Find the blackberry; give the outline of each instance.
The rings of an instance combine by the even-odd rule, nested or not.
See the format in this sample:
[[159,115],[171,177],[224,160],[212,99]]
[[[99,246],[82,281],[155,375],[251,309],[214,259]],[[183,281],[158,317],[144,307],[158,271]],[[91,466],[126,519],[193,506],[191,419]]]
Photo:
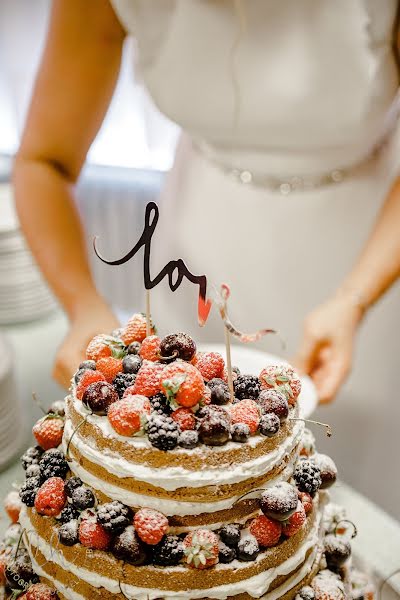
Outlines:
[[28,479],[32,477],[40,477],[42,480],[42,476],[40,466],[38,463],[36,463],[29,466],[27,467],[25,475],[26,475],[26,479]]
[[21,463],[25,471],[31,464],[38,464],[43,453],[43,449],[39,446],[37,446],[28,448],[21,458]]
[[223,526],[219,532],[219,535],[221,539],[227,546],[232,547],[236,547],[240,540],[240,529],[238,525],[232,524],[228,524]]
[[34,505],[36,495],[41,485],[42,481],[40,477],[32,477],[27,479],[21,487],[19,491],[19,495],[21,500],[25,505],[29,507],[33,507]]
[[231,427],[231,432],[232,440],[235,442],[243,443],[247,442],[250,436],[250,429],[248,425],[244,423],[236,423]]
[[214,378],[208,381],[207,385],[211,392],[211,403],[216,405],[220,405],[227,404],[230,400],[230,393],[228,384],[219,378]]
[[42,477],[46,480],[52,477],[60,477],[64,479],[69,470],[69,467],[63,453],[59,450],[55,448],[46,451],[42,456],[39,463],[41,469]]
[[79,542],[79,534],[78,536],[79,528],[79,523],[77,519],[73,519],[65,523],[59,528],[58,533],[58,538],[60,542],[64,545],[69,546],[73,546]]
[[65,416],[65,403],[63,400],[59,400],[52,403],[47,412],[49,414],[54,414],[63,417]]
[[152,406],[153,411],[160,414],[168,416],[172,413],[172,409],[166,396],[161,392],[160,392],[153,396],[149,399]]
[[257,400],[260,394],[261,390],[261,385],[259,380],[257,376],[249,375],[240,375],[233,381],[235,397],[239,400],[250,399]]
[[219,544],[219,562],[222,563],[226,564],[231,562],[235,559],[237,554],[235,548],[230,547],[220,541]]
[[97,512],[97,520],[107,532],[114,534],[120,533],[131,524],[133,515],[130,508],[118,501],[113,501],[99,506]]
[[106,416],[109,406],[113,403],[119,400],[118,394],[113,385],[105,381],[98,381],[89,385],[85,391],[82,398],[83,404],[91,410],[95,415]]
[[61,512],[56,518],[61,524],[65,524],[73,520],[77,520],[80,514],[78,510],[71,504],[67,504],[62,510]]
[[137,374],[142,364],[142,360],[141,359],[138,355],[132,354],[127,354],[129,355],[125,356],[122,362],[123,372],[126,374]]
[[78,369],[92,370],[96,370],[96,362],[93,360],[86,360],[82,362],[79,365]]
[[179,436],[179,445],[184,448],[187,449],[191,449],[195,447],[198,443],[199,439],[198,432],[193,430],[186,430],[182,432],[181,432]]
[[312,460],[300,460],[297,465],[293,476],[299,490],[308,493],[313,497],[321,486],[322,482],[320,469]]
[[277,434],[280,428],[280,420],[278,416],[274,413],[268,413],[261,416],[259,426],[259,433],[267,437],[272,437]]
[[181,561],[184,555],[184,551],[183,544],[179,537],[172,535],[167,535],[162,540],[152,548],[152,561],[154,565],[161,566],[175,566]]
[[72,491],[71,497],[71,501],[74,507],[79,510],[85,510],[93,507],[96,503],[96,499],[91,489],[85,486],[81,486]]
[[272,413],[276,414],[279,418],[281,422],[287,419],[289,412],[289,405],[286,396],[281,392],[275,389],[265,389],[267,390],[262,390],[259,396],[258,401],[261,407],[262,413]]
[[30,584],[39,583],[39,578],[33,571],[31,560],[26,550],[24,550],[13,560],[9,561],[5,569],[6,582],[11,589],[24,590],[28,588]]
[[161,362],[169,363],[179,358],[186,361],[190,361],[194,356],[196,352],[196,345],[193,339],[187,333],[177,333],[175,334],[171,334],[164,337],[160,344],[160,348]]
[[124,393],[126,389],[134,384],[136,377],[134,374],[128,373],[118,373],[113,381],[113,385],[118,394],[119,398],[122,398]]
[[145,547],[140,540],[135,530],[133,525],[129,525],[119,534],[115,537],[112,543],[111,550],[115,557],[136,566],[144,564],[147,558],[147,553]]
[[295,600],[315,600],[315,593],[312,587],[310,586],[305,586],[300,589],[300,590],[298,594],[296,595]]
[[351,544],[346,540],[332,534],[326,536],[324,543],[325,556],[328,569],[335,571],[341,568],[351,555]]
[[149,418],[148,423],[148,438],[152,445],[157,448],[165,451],[174,449],[177,446],[179,437],[179,425],[171,418],[154,412]]
[[224,444],[230,439],[230,423],[228,414],[224,409],[218,410],[210,406],[206,412],[206,416],[201,421],[199,428],[199,436],[202,442],[205,444],[213,446],[219,446]]
[[249,534],[244,537],[239,541],[237,549],[237,553],[239,560],[244,561],[254,561],[257,557],[259,553],[259,545],[255,537]]
[[68,478],[65,483],[65,490],[68,497],[71,497],[74,490],[83,485],[83,484],[82,480],[78,477],[75,476]]
[[138,355],[140,351],[141,346],[140,342],[133,341],[127,348],[127,354],[130,355]]

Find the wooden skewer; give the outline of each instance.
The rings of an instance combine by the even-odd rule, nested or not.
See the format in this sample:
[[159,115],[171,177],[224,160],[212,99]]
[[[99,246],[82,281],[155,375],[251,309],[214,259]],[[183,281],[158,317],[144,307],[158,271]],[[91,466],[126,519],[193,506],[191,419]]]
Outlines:
[[151,316],[150,295],[150,290],[146,289],[146,335],[149,336],[151,335]]
[[230,333],[227,327],[225,325],[225,335],[226,357],[227,368],[228,380],[228,385],[230,393],[231,399],[232,404],[234,400],[234,391],[233,382],[232,369],[231,352]]

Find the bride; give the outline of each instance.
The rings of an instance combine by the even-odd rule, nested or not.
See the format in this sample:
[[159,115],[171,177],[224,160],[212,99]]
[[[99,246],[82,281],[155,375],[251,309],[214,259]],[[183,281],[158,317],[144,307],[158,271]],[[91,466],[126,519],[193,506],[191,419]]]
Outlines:
[[[362,488],[373,472],[378,486],[385,478],[381,465],[383,443],[386,455],[397,456],[399,449],[396,423],[400,417],[395,374],[399,355],[399,290],[394,288],[377,309],[371,310],[400,273],[400,185],[396,177],[400,163],[394,109],[399,80],[393,39],[397,18],[396,0],[362,0],[280,0],[112,0],[54,0],[47,41],[14,171],[17,206],[24,231],[41,267],[70,318],[70,330],[57,355],[54,376],[66,387],[89,339],[99,331],[110,331],[117,324],[113,313],[96,291],[89,269],[73,199],[73,189],[90,146],[102,122],[116,83],[124,38],[128,33],[136,36],[141,76],[159,109],[183,128],[174,166],[160,197],[161,220],[157,235],[159,249],[153,268],[158,271],[168,260],[183,257],[193,272],[204,273],[217,285],[226,280],[233,290],[230,308],[233,321],[244,331],[272,325],[282,331],[297,366],[313,377],[322,402],[333,400],[350,371],[356,335],[367,314],[369,322],[361,329],[356,364],[343,395],[347,402],[342,408],[350,433],[350,447],[339,443],[337,453],[351,452]],[[153,312],[162,331],[187,329],[199,337],[196,327],[196,292],[189,284],[172,293],[162,284],[153,291]],[[221,340],[221,325],[215,314],[200,335],[211,341]]]

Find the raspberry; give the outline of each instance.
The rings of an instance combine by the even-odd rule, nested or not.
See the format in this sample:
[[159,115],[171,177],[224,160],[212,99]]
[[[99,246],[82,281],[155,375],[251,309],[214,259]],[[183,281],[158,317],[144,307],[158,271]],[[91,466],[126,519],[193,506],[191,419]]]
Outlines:
[[39,446],[35,446],[37,447],[32,447],[28,448],[21,458],[21,462],[24,470],[27,470],[29,466],[39,463],[40,458],[43,453],[43,449]]
[[320,487],[322,483],[320,470],[312,460],[303,459],[298,462],[293,476],[300,491],[309,493],[313,497]]
[[196,426],[196,420],[194,416],[192,411],[188,408],[182,407],[172,412],[171,417],[173,420],[177,422],[179,426],[181,431],[190,430],[194,430]]
[[261,547],[271,547],[277,544],[280,539],[282,531],[282,525],[277,521],[272,520],[264,515],[260,515],[252,520],[249,527],[250,533],[254,536]]
[[127,388],[133,387],[136,377],[134,374],[128,373],[119,373],[112,382],[114,387],[118,394],[119,398],[122,398]]
[[223,405],[229,403],[231,396],[229,388],[227,383],[220,378],[213,378],[207,382],[206,390],[208,389],[210,392],[210,400],[212,404]]
[[134,525],[129,525],[119,534],[115,536],[111,547],[111,551],[114,555],[117,558],[135,566],[139,566],[146,562],[147,554],[147,547],[142,543],[133,526]]
[[167,363],[179,359],[186,361],[191,361],[196,352],[196,345],[193,339],[188,334],[180,332],[182,333],[170,334],[163,338],[160,345],[160,353],[162,362]]
[[287,537],[291,537],[295,535],[301,529],[304,524],[306,520],[306,513],[303,504],[299,500],[298,505],[296,510],[291,517],[283,523],[283,532]]
[[287,419],[289,412],[289,406],[288,402],[284,393],[278,390],[274,389],[269,389],[265,390],[262,390],[260,394],[258,399],[258,403],[260,406],[263,413],[272,413],[278,416],[281,422],[285,421]]
[[92,413],[102,416],[106,415],[111,405],[119,400],[119,397],[112,384],[105,381],[98,381],[89,385],[83,394],[82,401],[84,405],[92,411]]
[[96,382],[101,381],[105,381],[104,375],[98,371],[94,371],[88,370],[83,375],[79,383],[76,388],[76,399],[82,400],[84,393],[88,387],[90,385]]
[[250,399],[246,399],[235,404],[230,407],[230,412],[232,424],[239,423],[243,423],[248,425],[250,429],[250,433],[252,434],[256,433],[259,425],[260,419],[259,407],[255,401]]
[[109,407],[108,414],[108,418],[113,429],[122,436],[132,436],[143,428],[151,411],[151,406],[147,397],[140,395],[128,395]]
[[223,374],[225,366],[225,363],[222,355],[216,352],[203,352],[197,354],[195,358],[194,364],[202,375],[205,381],[208,381],[215,378],[221,378]]
[[210,567],[217,564],[219,555],[219,540],[217,535],[209,529],[200,529],[189,533],[183,540],[184,551],[186,563],[192,568],[203,569]]
[[17,523],[19,518],[19,514],[22,507],[22,503],[19,494],[17,490],[11,490],[7,495],[4,500],[4,508],[12,523]]
[[66,504],[67,498],[64,482],[60,477],[52,477],[46,481],[39,489],[36,495],[34,504],[36,511],[40,514],[48,516],[55,516],[59,514]]
[[132,512],[130,508],[118,501],[113,501],[99,506],[97,512],[97,519],[106,531],[112,534],[117,534],[121,532],[132,523]]
[[157,394],[160,390],[160,376],[163,369],[162,364],[145,361],[142,365],[137,374],[133,388],[135,394],[144,395],[149,397]]
[[37,583],[29,587],[26,593],[26,600],[55,600],[60,599],[56,591],[45,584],[41,583]]
[[32,430],[38,444],[45,450],[47,450],[59,446],[62,440],[64,425],[64,419],[60,417],[45,416],[35,424]]
[[21,487],[19,491],[19,495],[22,503],[29,507],[33,507],[35,502],[35,498],[41,484],[41,480],[40,477],[32,477],[27,479]]
[[107,382],[112,383],[117,374],[122,372],[122,359],[115,358],[111,357],[102,358],[97,361],[97,371],[101,372],[104,376],[104,378]]
[[169,528],[168,519],[161,513],[155,510],[146,508],[142,508],[134,515],[134,527],[140,539],[144,542],[150,545],[154,545],[159,543],[167,532]]
[[158,336],[155,335],[146,337],[143,341],[139,352],[141,359],[150,361],[154,362],[160,360],[160,348],[161,340]]
[[175,566],[181,561],[184,555],[184,550],[182,542],[178,536],[168,535],[161,540],[161,542],[155,545],[152,550],[152,561],[154,565],[161,566]]
[[285,394],[290,405],[294,406],[301,391],[301,381],[291,366],[287,365],[269,365],[261,371],[259,378],[261,382],[261,385],[263,389],[275,388],[281,391]]
[[303,505],[306,515],[307,515],[312,511],[313,507],[313,500],[311,496],[308,493],[304,492],[298,492],[298,494],[299,498]]
[[234,381],[234,388],[235,396],[238,400],[249,399],[257,400],[261,390],[261,385],[258,377],[251,375],[239,375]]
[[179,425],[171,418],[154,412],[149,418],[147,432],[149,441],[152,445],[160,450],[166,451],[174,449],[178,443],[179,437]]
[[67,462],[62,451],[57,449],[50,449],[44,453],[39,463],[42,477],[44,480],[48,479],[52,477],[59,477],[64,479],[67,473],[68,473],[69,467]]
[[190,407],[197,405],[204,395],[205,387],[202,375],[194,366],[189,363],[179,361],[165,367],[161,373],[160,382],[160,388],[162,392],[166,392],[168,398],[172,399],[181,406]]
[[[146,329],[146,316],[141,313],[135,313],[129,320],[127,324],[123,329],[121,334],[121,338],[125,345],[129,345],[133,342],[141,342],[145,339],[147,334]],[[151,334],[154,335],[154,327],[152,324],[151,329]]]
[[102,550],[106,550],[110,544],[111,540],[111,536],[94,517],[91,516],[84,519],[80,522],[78,534],[80,543],[84,546],[88,548]]

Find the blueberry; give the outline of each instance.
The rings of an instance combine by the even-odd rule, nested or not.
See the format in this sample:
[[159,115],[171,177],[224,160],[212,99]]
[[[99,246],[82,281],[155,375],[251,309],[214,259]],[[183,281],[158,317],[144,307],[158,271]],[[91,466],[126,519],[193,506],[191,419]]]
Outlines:
[[142,361],[139,356],[132,354],[127,354],[129,355],[125,356],[122,362],[123,371],[124,373],[135,374],[139,371],[140,367],[141,367]]

